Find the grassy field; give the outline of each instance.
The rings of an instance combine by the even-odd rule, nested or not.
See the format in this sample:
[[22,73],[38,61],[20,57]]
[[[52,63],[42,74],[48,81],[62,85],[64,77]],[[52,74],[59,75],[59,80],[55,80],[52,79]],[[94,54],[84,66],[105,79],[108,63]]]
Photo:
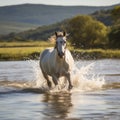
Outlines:
[[31,59],[35,59],[39,58],[40,52],[46,48],[47,47],[52,47],[53,45],[53,43],[41,41],[31,41],[27,42],[0,42],[0,60],[22,60]]
[[[49,42],[41,42],[38,41],[34,42],[0,42],[0,60],[21,60],[34,59],[38,59],[41,51],[45,49],[46,47],[50,47],[54,46],[54,44]],[[75,49],[68,45],[68,46],[72,53],[75,59],[93,59],[110,58],[120,58],[120,50],[111,50],[95,49],[91,49],[87,50],[83,49]]]
[[28,41],[26,42],[0,42],[0,48],[1,48],[8,47],[6,48],[11,47],[44,47],[53,46],[53,43],[42,41]]

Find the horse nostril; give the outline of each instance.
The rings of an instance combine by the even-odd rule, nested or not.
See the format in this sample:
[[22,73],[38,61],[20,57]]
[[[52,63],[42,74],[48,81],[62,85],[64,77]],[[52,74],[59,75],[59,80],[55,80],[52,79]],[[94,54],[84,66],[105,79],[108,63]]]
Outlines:
[[62,52],[61,52],[57,54],[59,55],[57,56],[60,56],[61,59],[65,54]]

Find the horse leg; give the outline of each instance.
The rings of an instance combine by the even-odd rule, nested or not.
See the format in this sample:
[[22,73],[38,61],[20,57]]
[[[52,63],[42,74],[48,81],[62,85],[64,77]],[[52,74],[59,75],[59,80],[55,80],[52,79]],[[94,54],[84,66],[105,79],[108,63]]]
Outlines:
[[59,90],[62,88],[58,85],[58,77],[56,76],[52,76],[52,79],[54,83],[56,88]]
[[66,76],[68,80],[69,83],[68,90],[72,89],[73,87],[71,82],[70,73],[67,73]]
[[52,76],[52,79],[56,87],[57,84],[58,85],[57,77],[56,76]]
[[52,85],[48,77],[48,75],[47,75],[43,72],[42,72],[44,77],[47,81],[48,86],[50,89]]

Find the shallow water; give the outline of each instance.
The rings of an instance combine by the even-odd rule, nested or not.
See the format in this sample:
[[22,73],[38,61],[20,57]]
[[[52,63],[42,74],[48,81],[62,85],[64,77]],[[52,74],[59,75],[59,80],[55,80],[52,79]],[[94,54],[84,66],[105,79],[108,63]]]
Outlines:
[[52,91],[47,88],[46,82],[42,76],[39,66],[38,61],[22,61],[4,62],[0,62],[0,120],[58,120],[114,120],[120,120],[120,60],[106,59],[105,60],[85,61],[79,61],[75,62],[75,66],[72,72],[72,81],[74,88],[70,91],[67,90],[67,83],[64,83],[62,78],[59,83],[59,89],[53,86]]

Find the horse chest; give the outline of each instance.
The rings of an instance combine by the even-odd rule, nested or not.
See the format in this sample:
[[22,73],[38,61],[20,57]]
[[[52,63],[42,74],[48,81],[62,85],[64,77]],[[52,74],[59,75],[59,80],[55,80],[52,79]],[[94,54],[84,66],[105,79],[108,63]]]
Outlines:
[[59,64],[55,66],[55,70],[54,71],[57,76],[64,76],[65,73],[68,72],[69,68],[67,64],[66,63],[63,63]]

